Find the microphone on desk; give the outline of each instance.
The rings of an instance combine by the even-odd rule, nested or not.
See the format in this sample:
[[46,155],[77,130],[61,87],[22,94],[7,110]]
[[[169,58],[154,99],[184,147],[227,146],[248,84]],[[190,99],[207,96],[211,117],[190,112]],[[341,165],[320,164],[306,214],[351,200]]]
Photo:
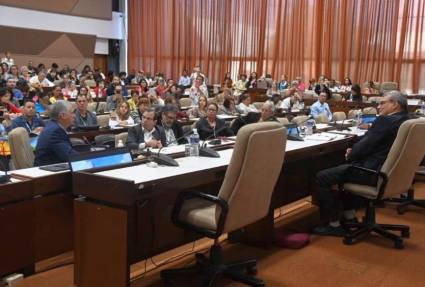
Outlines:
[[[152,162],[153,161],[160,165],[171,166],[179,166],[178,162],[170,156],[165,154],[162,154],[160,153],[164,146],[158,150],[157,154],[156,154],[151,155]],[[173,140],[167,144],[177,143],[182,139],[188,136],[194,132],[191,129],[190,131],[186,133],[182,136]]]
[[[219,158],[220,156],[218,152],[213,149],[206,146],[207,144],[207,140],[211,139],[212,138],[216,138],[217,133],[218,134],[227,128],[228,127],[224,126],[223,127],[217,130],[213,129],[213,134],[206,138],[203,143],[201,147],[199,149],[199,156],[206,157],[210,157]],[[220,139],[216,139],[219,140],[214,144],[221,144],[221,140]]]

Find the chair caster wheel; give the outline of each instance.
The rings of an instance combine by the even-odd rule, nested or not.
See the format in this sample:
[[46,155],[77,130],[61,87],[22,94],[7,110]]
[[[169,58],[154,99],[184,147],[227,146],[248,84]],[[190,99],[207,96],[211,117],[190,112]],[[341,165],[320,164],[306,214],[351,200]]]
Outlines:
[[348,238],[346,237],[343,239],[343,243],[346,245],[350,245],[354,244],[354,240],[352,238]]
[[404,238],[409,238],[410,236],[410,231],[408,230],[402,230],[401,232],[401,236]]
[[247,274],[250,275],[256,275],[258,271],[257,272],[257,267],[255,266],[250,266],[252,267],[247,267],[246,270]]
[[404,249],[404,244],[403,240],[397,240],[396,242],[395,240],[394,247],[397,249]]

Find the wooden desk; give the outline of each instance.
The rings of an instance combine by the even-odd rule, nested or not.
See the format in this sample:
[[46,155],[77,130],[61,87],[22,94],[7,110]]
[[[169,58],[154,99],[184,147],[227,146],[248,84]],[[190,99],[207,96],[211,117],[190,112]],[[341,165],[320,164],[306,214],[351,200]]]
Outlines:
[[129,128],[125,127],[119,127],[121,128],[107,129],[103,129],[87,131],[74,131],[68,132],[68,135],[72,138],[86,138],[90,141],[94,141],[94,138],[99,135],[108,134],[113,134],[115,135],[123,132],[127,132]]
[[[196,234],[179,229],[172,224],[170,214],[177,196],[182,190],[193,189],[216,194],[219,190],[231,155],[231,150],[223,150],[220,157],[228,162],[220,164],[219,159],[211,159],[211,166],[207,167],[203,164],[193,164],[204,169],[178,174],[177,168],[163,167],[153,170],[143,165],[137,165],[122,169],[79,172],[74,175],[74,194],[86,197],[75,201],[75,257],[74,278],[76,286],[129,286],[129,266],[133,263],[199,238]],[[345,149],[355,140],[353,136],[325,143],[288,142],[284,165],[274,192],[269,214],[261,221],[246,228],[247,232],[241,235],[244,242],[271,242],[273,229],[273,210],[287,203],[297,200],[314,193],[314,175],[318,170],[339,164],[344,160]],[[187,163],[190,158],[180,159],[181,167],[193,165]],[[152,179],[153,173],[157,174],[157,179]],[[98,266],[102,266],[102,272],[98,272]]]

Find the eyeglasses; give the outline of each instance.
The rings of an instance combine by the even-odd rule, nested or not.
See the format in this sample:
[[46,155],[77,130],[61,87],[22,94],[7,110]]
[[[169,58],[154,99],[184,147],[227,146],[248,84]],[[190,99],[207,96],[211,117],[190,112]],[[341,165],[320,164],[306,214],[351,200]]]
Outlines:
[[215,109],[207,109],[207,111],[212,112],[217,112],[217,110]]

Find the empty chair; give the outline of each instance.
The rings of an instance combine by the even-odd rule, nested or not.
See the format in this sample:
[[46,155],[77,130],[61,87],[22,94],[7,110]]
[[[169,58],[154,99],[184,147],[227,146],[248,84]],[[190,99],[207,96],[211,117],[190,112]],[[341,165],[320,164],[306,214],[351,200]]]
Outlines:
[[377,103],[379,104],[383,98],[384,97],[369,97],[367,101],[368,102],[373,103]]
[[308,90],[307,89],[304,93],[303,97],[304,101],[306,99],[311,99],[315,98],[316,95],[314,91]]
[[109,121],[110,117],[107,113],[106,115],[97,115],[97,122],[99,126],[99,127],[103,128],[104,127],[108,127],[109,125]]
[[297,116],[292,119],[292,122],[298,125],[298,126],[304,124],[309,118],[309,117],[305,115],[300,115],[302,116]]
[[341,112],[334,112],[333,115],[333,121],[341,121],[346,119],[347,117],[345,113],[346,112],[339,111]]
[[377,109],[374,107],[366,107],[364,108],[363,108],[362,112],[363,114],[372,115],[376,115],[377,113]]
[[353,110],[349,110],[347,117],[349,119],[354,119],[358,114],[362,112],[361,109],[351,109]]
[[189,98],[182,98],[178,101],[180,102],[180,106],[183,107],[188,107],[192,106],[192,100]]
[[396,82],[382,82],[381,85],[381,90],[385,91],[398,90],[398,83]]
[[111,147],[115,147],[115,135],[113,134],[102,134],[95,136],[95,138],[94,138],[96,146],[102,146]]
[[329,123],[329,117],[328,119],[327,115],[323,114],[319,114],[318,116],[313,119],[317,122],[315,123],[325,123],[323,124]]
[[289,124],[289,120],[285,117],[278,117],[277,119],[281,124],[285,125]]
[[97,102],[96,108],[95,112],[100,114],[105,112],[107,109],[107,103],[102,101],[101,102]]
[[[394,241],[394,246],[400,249],[404,247],[403,237],[409,237],[409,226],[400,225],[378,224],[375,219],[375,207],[377,203],[383,199],[396,197],[408,191],[411,185],[416,172],[425,154],[425,146],[423,143],[423,136],[425,133],[425,119],[416,119],[405,121],[400,127],[397,136],[383,165],[379,171],[372,170],[362,167],[353,167],[378,178],[376,186],[372,186],[352,183],[347,183],[343,184],[343,188],[344,192],[349,192],[368,200],[368,204],[366,210],[366,214],[361,223],[351,223],[346,226],[351,229],[344,239],[344,244],[352,244],[361,236],[367,233],[374,232]],[[396,235],[387,230],[401,231],[401,236]]]
[[89,102],[87,109],[92,112],[96,112],[97,103],[95,102],[91,102],[90,104]]
[[124,133],[120,133],[116,135],[115,136],[115,147],[117,147],[120,140],[121,140],[124,145],[125,145],[127,140],[128,134],[127,132],[122,132]]
[[34,153],[30,143],[28,132],[23,127],[18,127],[9,132],[8,137],[11,153],[11,161],[13,169],[20,169],[33,167],[34,163]]
[[280,124],[276,122],[263,122],[243,126],[238,133],[234,149],[223,183],[217,196],[196,191],[180,193],[176,201],[172,214],[172,221],[181,228],[193,231],[214,239],[214,243],[210,250],[210,257],[208,258],[201,254],[196,255],[197,262],[196,267],[161,271],[161,277],[166,281],[181,275],[188,275],[201,272],[203,280],[201,286],[211,286],[221,276],[225,276],[252,286],[265,286],[263,281],[250,276],[245,271],[251,272],[255,270],[256,260],[226,264],[222,260],[222,250],[218,239],[221,235],[241,228],[264,218],[269,212],[271,197],[282,167],[285,152],[286,140],[286,129]]

